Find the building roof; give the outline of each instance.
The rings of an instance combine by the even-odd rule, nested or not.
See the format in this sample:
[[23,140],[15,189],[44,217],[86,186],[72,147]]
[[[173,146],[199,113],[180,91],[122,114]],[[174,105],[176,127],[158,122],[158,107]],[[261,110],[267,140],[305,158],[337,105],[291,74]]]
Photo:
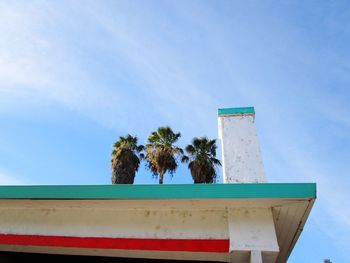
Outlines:
[[[91,232],[95,231],[97,237],[102,227],[111,226],[110,232],[126,231],[124,225],[118,226],[119,222],[129,222],[131,229],[139,229],[141,225],[152,226],[158,222],[157,215],[166,221],[179,215],[180,225],[184,211],[190,211],[186,220],[192,221],[202,214],[209,219],[213,216],[221,222],[214,221],[212,228],[205,224],[205,229],[222,241],[228,242],[228,236],[221,237],[222,231],[226,236],[225,216],[228,208],[271,208],[279,248],[278,259],[267,259],[263,262],[272,262],[281,263],[286,262],[303,229],[316,197],[316,183],[261,183],[259,184],[217,184],[121,185],[53,185],[31,186],[0,186],[0,212],[7,216],[0,219],[0,226],[4,229],[13,229],[9,232],[4,231],[3,236],[9,233],[22,234],[19,238],[33,241],[32,233],[36,228],[38,233],[50,231],[60,236],[67,236],[61,231],[73,234],[82,230]],[[145,258],[134,249],[125,256],[123,251],[109,249],[101,251],[96,249],[83,251],[72,248],[62,248],[59,252],[56,248],[50,247],[9,245],[5,242],[0,243],[0,251],[7,251],[41,253],[133,257]],[[204,255],[207,261],[210,255],[215,255],[210,260],[226,261],[226,256],[222,253],[211,253]],[[184,253],[167,252],[167,257],[163,256],[158,258],[178,259]],[[144,257],[157,258],[158,252],[152,251]],[[188,234],[187,228],[183,226],[180,230]],[[169,229],[178,225],[167,225]],[[200,220],[191,227],[201,224]],[[74,220],[75,224],[70,225],[70,220]],[[32,227],[23,228],[27,223]],[[130,216],[127,221],[123,217]],[[91,224],[91,220],[98,223]],[[137,219],[141,222],[136,224]],[[12,237],[7,235],[7,239]]]
[[0,186],[0,199],[228,199],[250,199],[281,198],[316,198],[316,183],[261,183],[259,184],[180,184],[158,185],[52,185],[30,186]]

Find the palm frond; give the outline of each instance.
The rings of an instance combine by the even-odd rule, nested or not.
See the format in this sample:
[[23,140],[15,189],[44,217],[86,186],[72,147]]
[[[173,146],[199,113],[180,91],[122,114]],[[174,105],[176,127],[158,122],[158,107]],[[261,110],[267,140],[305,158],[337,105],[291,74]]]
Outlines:
[[187,145],[185,149],[186,152],[191,155],[194,155],[196,151],[193,145],[189,144],[191,145]]
[[183,155],[184,153],[183,149],[179,147],[176,147],[175,145],[174,149],[174,153],[179,155]]
[[211,162],[216,165],[221,166],[221,164],[220,160],[219,160],[215,158],[210,158]]
[[184,155],[183,157],[182,155],[181,161],[182,163],[186,163],[190,160],[188,156]]
[[192,142],[193,147],[197,149],[200,149],[201,147],[200,148],[201,144],[201,140],[202,139],[198,138],[195,137]]

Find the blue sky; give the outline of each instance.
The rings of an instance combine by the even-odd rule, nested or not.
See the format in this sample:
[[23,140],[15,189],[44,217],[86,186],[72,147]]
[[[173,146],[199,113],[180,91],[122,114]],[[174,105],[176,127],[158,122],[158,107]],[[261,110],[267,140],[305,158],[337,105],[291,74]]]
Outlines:
[[[183,146],[195,136],[205,135],[217,139],[217,108],[226,107],[255,106],[257,127],[267,176],[270,182],[318,182],[318,198],[304,231],[288,262],[319,262],[328,257],[334,262],[350,262],[348,250],[350,241],[350,210],[348,206],[350,182],[348,174],[350,161],[350,111],[347,105],[350,98],[350,2],[344,1],[129,1],[3,1],[0,7],[0,184],[110,184],[109,162],[112,143],[121,135],[136,134],[143,142],[151,131],[162,125],[169,125],[183,134],[179,145]],[[167,175],[164,183],[191,183],[187,168],[181,166],[172,180]],[[136,178],[136,183],[155,183],[149,172],[142,167]]]

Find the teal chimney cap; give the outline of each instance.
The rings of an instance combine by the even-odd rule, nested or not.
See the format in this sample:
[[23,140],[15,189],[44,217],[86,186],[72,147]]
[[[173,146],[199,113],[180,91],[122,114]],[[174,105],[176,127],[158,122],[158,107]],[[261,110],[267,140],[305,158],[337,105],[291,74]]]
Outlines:
[[224,108],[218,109],[218,116],[222,116],[237,115],[255,115],[255,111],[254,107],[239,107],[237,108]]

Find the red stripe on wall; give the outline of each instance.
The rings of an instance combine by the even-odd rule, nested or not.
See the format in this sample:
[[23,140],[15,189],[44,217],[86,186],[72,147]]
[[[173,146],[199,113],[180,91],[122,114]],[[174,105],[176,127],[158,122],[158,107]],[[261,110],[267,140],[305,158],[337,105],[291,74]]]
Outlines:
[[18,245],[39,246],[62,247],[83,248],[106,249],[146,250],[167,251],[207,252],[213,252],[224,253],[229,251],[229,240],[223,239],[209,239],[205,240],[201,239],[148,239],[126,238],[111,238],[89,237],[54,236],[26,235],[0,234],[0,244],[5,245]]

